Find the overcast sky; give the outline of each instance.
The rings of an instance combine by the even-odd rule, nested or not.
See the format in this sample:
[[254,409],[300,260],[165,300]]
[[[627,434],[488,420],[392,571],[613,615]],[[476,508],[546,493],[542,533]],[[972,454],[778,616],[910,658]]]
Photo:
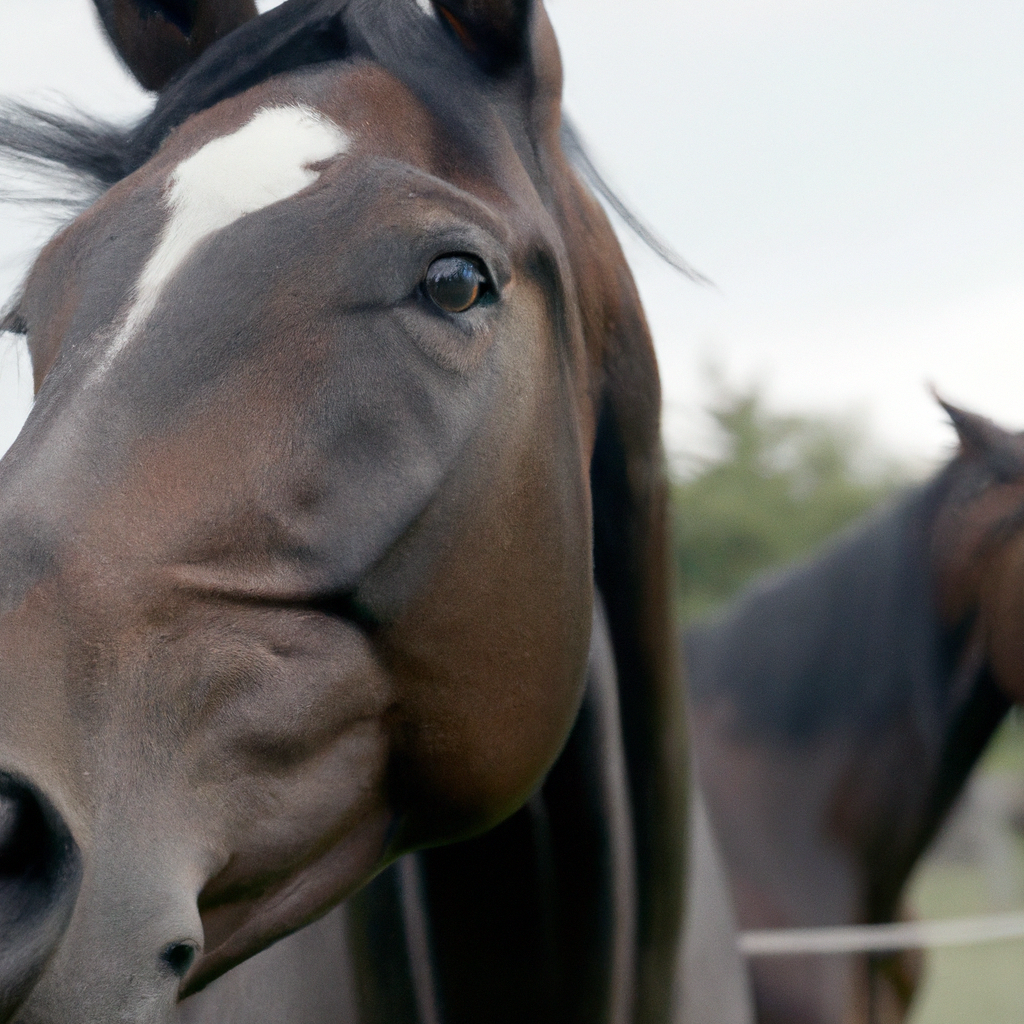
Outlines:
[[[934,462],[948,451],[951,434],[925,391],[929,381],[950,397],[1019,428],[1024,424],[1024,5],[1014,0],[702,0],[549,0],[566,65],[566,103],[609,176],[632,205],[718,286],[701,289],[683,280],[636,244],[626,241],[654,329],[663,371],[668,443],[673,452],[700,451],[707,443],[708,366],[715,367],[736,385],[759,380],[777,408],[860,415],[886,448],[909,459]],[[0,0],[0,94],[33,99],[61,93],[89,111],[128,118],[148,102],[107,52],[86,0]],[[23,273],[28,254],[51,230],[38,219],[2,206],[0,213],[0,288],[7,292]],[[8,442],[27,405],[27,368],[18,373],[11,346],[0,360],[0,448]]]

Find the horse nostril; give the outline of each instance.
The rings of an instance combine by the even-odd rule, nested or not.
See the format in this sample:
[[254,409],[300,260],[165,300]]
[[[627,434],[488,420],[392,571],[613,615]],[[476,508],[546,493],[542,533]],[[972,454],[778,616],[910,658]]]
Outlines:
[[161,960],[178,978],[182,978],[188,971],[194,961],[197,950],[193,943],[179,942],[168,946],[161,955]]
[[0,879],[27,878],[38,879],[48,875],[55,859],[60,859],[65,837],[55,835],[48,821],[46,812],[31,791],[0,777]]
[[81,877],[81,858],[75,842],[57,810],[43,794],[31,785],[0,771],[0,1020],[8,1020],[28,993],[67,926],[76,900]]
[[7,794],[0,792],[0,871],[3,871],[3,863],[9,856],[16,837],[20,816],[20,806],[19,801]]

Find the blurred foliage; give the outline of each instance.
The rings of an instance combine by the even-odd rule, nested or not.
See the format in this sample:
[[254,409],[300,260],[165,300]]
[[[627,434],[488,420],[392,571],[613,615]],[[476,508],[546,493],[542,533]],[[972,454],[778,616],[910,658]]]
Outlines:
[[907,471],[872,454],[864,437],[852,424],[820,417],[784,416],[768,411],[757,389],[732,393],[723,389],[709,410],[723,439],[722,455],[702,462],[693,477],[673,483],[674,544],[681,616],[686,620],[704,614],[733,595],[751,577],[788,562],[809,551],[868,510],[907,480]]

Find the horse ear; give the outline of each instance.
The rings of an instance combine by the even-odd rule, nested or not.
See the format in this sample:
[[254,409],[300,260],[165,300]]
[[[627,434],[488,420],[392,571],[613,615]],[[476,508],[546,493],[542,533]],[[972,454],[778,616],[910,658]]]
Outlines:
[[526,52],[534,0],[431,0],[436,11],[465,48],[487,73],[500,74],[521,61]]
[[258,14],[254,0],[94,0],[103,26],[115,48],[136,79],[147,89],[160,90],[176,74],[191,64],[207,47]]
[[999,477],[1006,480],[1016,480],[1024,475],[1024,435],[1008,431],[987,418],[947,403],[936,394],[936,399],[949,416],[959,438],[961,450],[965,455],[978,457],[984,460]]

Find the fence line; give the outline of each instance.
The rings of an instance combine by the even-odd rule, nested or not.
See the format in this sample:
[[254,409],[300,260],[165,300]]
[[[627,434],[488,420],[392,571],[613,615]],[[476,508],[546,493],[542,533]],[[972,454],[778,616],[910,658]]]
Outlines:
[[976,917],[852,926],[750,930],[739,933],[737,943],[740,953],[748,957],[898,952],[902,950],[973,945],[1015,939],[1024,939],[1024,911]]

